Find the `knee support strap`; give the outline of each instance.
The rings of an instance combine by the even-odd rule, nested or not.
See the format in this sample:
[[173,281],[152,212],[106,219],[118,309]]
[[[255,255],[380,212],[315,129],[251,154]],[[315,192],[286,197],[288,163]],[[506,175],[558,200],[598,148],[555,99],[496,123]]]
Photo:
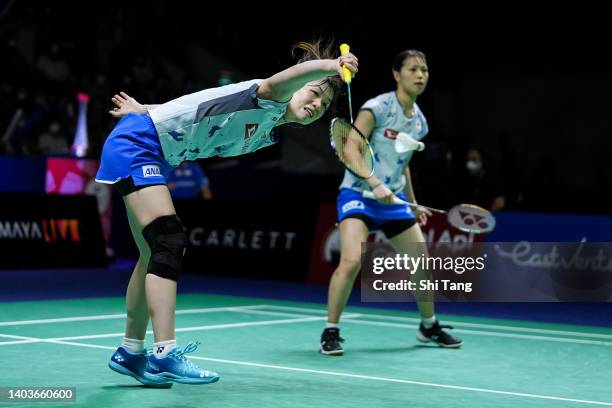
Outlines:
[[151,250],[151,255],[148,266],[147,272],[163,278],[178,281],[181,268],[182,259],[188,242],[185,228],[176,215],[170,215],[157,218],[144,228],[142,233]]

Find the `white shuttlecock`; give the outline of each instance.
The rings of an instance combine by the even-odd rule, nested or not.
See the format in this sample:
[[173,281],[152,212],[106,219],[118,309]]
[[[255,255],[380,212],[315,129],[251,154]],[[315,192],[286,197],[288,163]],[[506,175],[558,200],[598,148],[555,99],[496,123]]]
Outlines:
[[397,153],[403,153],[409,151],[422,151],[425,147],[424,143],[420,142],[416,140],[406,133],[401,132],[397,134],[395,142],[395,149]]

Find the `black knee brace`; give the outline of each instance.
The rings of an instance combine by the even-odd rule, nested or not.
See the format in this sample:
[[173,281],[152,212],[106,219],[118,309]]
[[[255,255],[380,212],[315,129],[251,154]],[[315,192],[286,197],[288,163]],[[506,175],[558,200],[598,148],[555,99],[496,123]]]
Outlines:
[[147,272],[166,279],[177,281],[180,273],[182,260],[188,241],[184,227],[176,215],[169,215],[157,218],[144,228],[142,232],[144,237],[151,249],[151,255],[148,266]]

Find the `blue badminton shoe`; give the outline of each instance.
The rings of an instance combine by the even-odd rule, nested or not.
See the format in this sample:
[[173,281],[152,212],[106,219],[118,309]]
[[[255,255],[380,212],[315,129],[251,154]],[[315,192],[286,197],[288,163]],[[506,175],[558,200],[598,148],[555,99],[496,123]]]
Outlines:
[[109,368],[114,371],[124,375],[131,376],[143,384],[149,387],[162,388],[168,388],[172,386],[172,383],[160,378],[153,378],[149,379],[144,377],[143,374],[148,363],[147,355],[145,352],[139,353],[134,353],[128,352],[124,347],[119,347],[112,356],[108,364]]
[[155,382],[170,381],[186,384],[204,384],[213,383],[219,380],[219,375],[214,372],[202,369],[186,358],[184,354],[194,352],[200,343],[198,342],[191,342],[183,349],[176,347],[169,352],[165,357],[158,358],[153,354],[149,355],[148,359],[148,363],[143,374],[145,378]]

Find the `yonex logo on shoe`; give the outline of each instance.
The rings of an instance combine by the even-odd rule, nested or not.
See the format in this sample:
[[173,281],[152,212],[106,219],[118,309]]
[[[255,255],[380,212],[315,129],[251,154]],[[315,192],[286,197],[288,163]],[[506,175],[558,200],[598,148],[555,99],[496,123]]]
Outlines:
[[210,373],[208,372],[210,371],[202,371],[201,373],[200,371],[200,376],[201,378],[208,377]]
[[117,354],[117,355],[114,356],[114,359],[118,362],[124,362],[125,360],[122,356]]
[[156,350],[156,354],[160,354],[163,353],[163,352],[165,348],[165,346],[158,346]]
[[146,166],[142,166],[143,176],[144,177],[156,177],[161,176],[161,174],[160,167],[155,165],[144,165]]

